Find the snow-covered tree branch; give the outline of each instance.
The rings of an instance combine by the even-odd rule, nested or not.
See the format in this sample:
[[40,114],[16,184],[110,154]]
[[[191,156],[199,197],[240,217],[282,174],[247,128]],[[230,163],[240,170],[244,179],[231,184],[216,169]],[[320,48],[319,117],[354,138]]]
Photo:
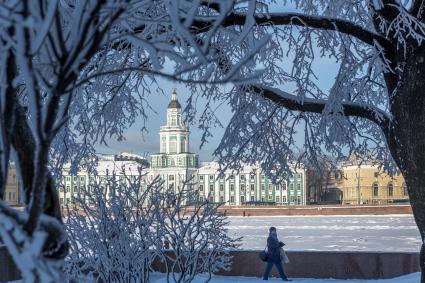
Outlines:
[[90,175],[90,185],[79,193],[76,207],[68,209],[66,225],[70,237],[71,251],[67,261],[67,273],[70,278],[77,279],[93,277],[97,280],[108,282],[149,282],[150,274],[154,267],[154,261],[161,262],[166,272],[167,282],[191,282],[196,275],[203,273],[211,274],[223,269],[227,270],[231,265],[231,257],[228,252],[237,247],[240,239],[231,237],[227,234],[226,225],[228,224],[226,216],[217,210],[220,205],[198,200],[198,195],[186,181],[181,187],[168,190],[163,188],[164,182],[159,177],[148,183],[144,170],[139,168],[138,173],[130,175],[123,171],[113,172],[105,177]]

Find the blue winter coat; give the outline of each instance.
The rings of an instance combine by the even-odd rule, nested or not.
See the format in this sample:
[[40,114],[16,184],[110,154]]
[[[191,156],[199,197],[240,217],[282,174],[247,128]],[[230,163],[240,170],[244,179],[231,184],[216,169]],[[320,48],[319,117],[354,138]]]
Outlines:
[[270,262],[277,262],[277,263],[281,262],[280,249],[280,248],[284,246],[284,245],[281,241],[280,243],[276,235],[270,233],[268,238],[267,240],[268,256],[267,261]]

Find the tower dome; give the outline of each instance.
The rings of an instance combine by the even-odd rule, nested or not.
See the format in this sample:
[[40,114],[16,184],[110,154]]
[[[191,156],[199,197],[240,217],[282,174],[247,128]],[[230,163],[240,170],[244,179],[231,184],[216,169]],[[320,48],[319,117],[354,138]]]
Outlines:
[[168,105],[168,109],[174,108],[175,109],[181,109],[181,105],[178,100],[177,97],[176,89],[174,87],[172,94],[171,100]]

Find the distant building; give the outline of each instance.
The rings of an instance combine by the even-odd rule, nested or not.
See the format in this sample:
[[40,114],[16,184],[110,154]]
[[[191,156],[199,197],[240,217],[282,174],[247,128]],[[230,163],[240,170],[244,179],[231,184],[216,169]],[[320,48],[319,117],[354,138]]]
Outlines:
[[354,158],[350,157],[349,161],[339,164],[338,168],[334,170],[328,170],[320,174],[315,170],[311,169],[307,170],[307,198],[309,204],[331,204],[335,203],[344,204],[383,204],[405,202],[409,202],[406,184],[402,175],[397,175],[391,176],[383,170],[379,168],[379,163],[371,160],[367,161],[361,161]]
[[[306,205],[305,170],[301,168],[297,169],[293,177],[289,176],[279,185],[273,184],[269,178],[262,172],[259,165],[253,166],[246,166],[239,172],[226,171],[223,175],[219,175],[219,166],[217,162],[207,162],[200,164],[198,154],[190,151],[190,130],[182,121],[182,110],[174,89],[167,111],[167,125],[160,127],[160,152],[150,155],[150,167],[147,171],[146,177],[142,186],[145,186],[159,176],[164,182],[163,186],[171,190],[181,186],[185,183],[189,184],[193,189],[198,191],[200,200],[209,200],[213,202],[220,202],[230,205],[263,204],[280,205]],[[97,178],[101,180],[114,171],[118,177],[124,172],[128,175],[137,174],[133,171],[138,165],[148,163],[144,158],[124,153],[114,156],[101,155],[99,159]],[[86,173],[82,172],[72,177],[66,169],[60,189],[60,202],[65,205],[73,202],[73,198],[78,192],[79,188],[88,184],[90,178]]]
[[151,155],[151,168],[149,175],[150,180],[159,175],[166,182],[166,186],[171,189],[182,184],[183,180],[192,180],[201,200],[209,200],[213,202],[222,202],[228,205],[240,205],[257,203],[283,205],[306,205],[305,184],[305,169],[298,169],[294,177],[288,177],[286,181],[279,185],[274,184],[261,171],[260,166],[246,166],[239,172],[226,171],[221,177],[219,173],[219,166],[217,162],[207,162],[199,164],[198,155],[189,151],[190,132],[188,127],[182,123],[181,106],[177,99],[176,93],[174,90],[167,111],[167,125],[160,128],[160,153]]
[[320,174],[317,170],[311,169],[306,170],[307,180],[307,200],[308,204],[341,204],[343,196],[342,188],[343,178],[343,172],[339,169],[328,170],[324,170]]
[[107,178],[110,178],[112,174],[116,174],[118,178],[124,175],[128,176],[137,175],[139,174],[138,168],[141,166],[146,167],[150,166],[147,160],[140,156],[129,153],[123,152],[117,155],[97,154],[98,162],[96,170],[97,171],[96,176],[91,176],[85,171],[81,171],[74,175],[70,174],[69,167],[65,167],[63,174],[62,181],[59,185],[59,200],[61,205],[66,205],[75,203],[75,198],[80,190],[87,187],[90,182],[99,182],[101,186],[105,186],[105,189],[108,189],[106,183]]
[[20,183],[17,175],[16,168],[14,164],[11,164],[9,167],[7,181],[6,188],[4,196],[4,202],[5,200],[7,204],[14,206],[20,205],[20,197],[19,193]]
[[343,172],[343,182],[342,187],[343,197],[342,204],[383,204],[401,202],[408,202],[408,194],[406,185],[403,176],[399,174],[397,175],[391,176],[379,168],[379,164],[375,162],[371,161],[360,163],[360,161],[354,160],[342,164],[341,169]]

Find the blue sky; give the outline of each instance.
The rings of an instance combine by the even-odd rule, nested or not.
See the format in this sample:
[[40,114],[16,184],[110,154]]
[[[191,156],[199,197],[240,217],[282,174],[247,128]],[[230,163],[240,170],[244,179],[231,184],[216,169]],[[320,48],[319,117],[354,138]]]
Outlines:
[[[171,96],[172,89],[176,87],[179,100],[184,107],[185,102],[189,95],[188,90],[183,84],[179,84],[166,79],[156,78],[164,93],[157,91],[153,92],[148,99],[155,112],[152,111],[148,112],[149,116],[146,125],[148,132],[142,133],[141,129],[143,125],[140,119],[129,129],[125,133],[126,140],[121,142],[113,140],[108,140],[108,147],[100,145],[96,147],[97,152],[114,154],[122,151],[126,151],[144,155],[157,152],[159,151],[159,127],[166,124],[166,109]],[[213,159],[212,153],[219,143],[225,129],[223,128],[216,128],[212,131],[213,135],[200,151],[201,131],[196,128],[196,126],[191,126],[190,147],[191,151],[199,154],[201,161],[208,161]],[[313,64],[313,69],[318,78],[318,83],[322,90],[329,90],[333,83],[339,66],[332,60],[326,57],[320,57],[319,52],[315,51],[316,58]],[[220,108],[221,112],[219,116],[224,127],[227,126],[229,120],[232,114],[229,107],[225,105]],[[292,68],[291,58],[282,58],[281,64],[288,70]],[[292,92],[291,86],[282,85],[284,86],[277,86],[288,92]],[[197,106],[202,110],[202,99]]]
[[[138,154],[145,155],[159,151],[159,127],[166,124],[166,109],[171,96],[171,92],[175,86],[179,100],[183,107],[189,95],[188,90],[183,84],[179,84],[162,78],[157,79],[164,93],[157,91],[153,92],[149,97],[149,101],[155,112],[149,111],[149,117],[146,122],[147,132],[142,133],[141,129],[143,124],[140,119],[130,128],[125,133],[126,140],[121,142],[113,140],[108,140],[108,147],[104,146],[96,146],[97,152],[115,154],[122,151],[132,152]],[[213,159],[212,153],[219,143],[225,129],[223,128],[216,128],[212,131],[213,135],[205,145],[200,150],[200,142],[202,133],[195,125],[190,128],[191,133],[190,140],[190,150],[199,154],[201,161],[208,161]],[[323,89],[328,90],[333,82],[336,74],[338,65],[326,58],[318,58],[315,63],[313,68],[318,76],[318,80]],[[228,125],[231,115],[230,109],[226,104],[219,109],[221,112],[219,116],[224,127]],[[287,91],[292,91],[289,86],[280,86]],[[201,100],[197,106],[201,109],[203,105]],[[282,62],[288,64],[289,67],[290,62]]]
[[[96,148],[98,152],[114,154],[123,151],[133,152],[141,155],[158,152],[159,150],[159,127],[166,124],[166,112],[173,88],[176,88],[179,100],[184,108],[186,101],[189,96],[188,89],[182,84],[175,83],[164,79],[158,78],[158,82],[165,94],[155,91],[149,97],[149,102],[154,111],[148,111],[149,116],[146,122],[147,132],[142,133],[141,129],[143,125],[142,120],[138,119],[134,125],[126,131],[125,136],[127,140],[119,142],[115,140],[108,140],[108,147],[99,144]],[[218,128],[214,129],[212,138],[210,138],[208,143],[203,146],[202,150],[200,150],[201,131],[196,128],[196,126],[190,126],[190,151],[199,153],[201,161],[207,161],[212,159],[212,154],[215,148],[218,144],[224,132],[224,128]],[[230,112],[228,106],[224,105],[219,110],[224,114],[220,116],[223,126],[227,125],[230,118]],[[202,101],[197,105],[202,108]]]

